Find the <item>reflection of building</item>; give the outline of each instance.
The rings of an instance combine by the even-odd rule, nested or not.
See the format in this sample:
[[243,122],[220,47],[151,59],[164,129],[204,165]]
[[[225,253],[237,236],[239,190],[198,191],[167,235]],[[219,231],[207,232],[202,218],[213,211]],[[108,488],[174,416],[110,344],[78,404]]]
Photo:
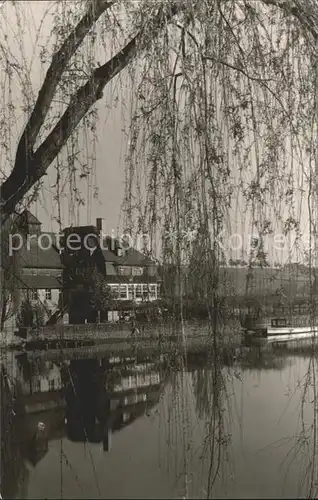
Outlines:
[[[35,466],[47,453],[49,440],[64,436],[65,434],[64,423],[64,412],[65,404],[62,392],[62,381],[63,369],[52,362],[40,361],[29,362],[26,355],[20,355],[16,357],[17,364],[15,382],[16,404],[16,418],[18,419],[17,432],[17,436],[20,452],[22,456]],[[63,364],[67,370],[67,363]]]
[[[60,366],[48,361],[29,362],[25,355],[19,355],[16,381],[16,390],[18,403],[17,410],[19,421],[19,441],[22,455],[35,465],[44,455],[47,449],[46,442],[66,435],[71,441],[85,441],[102,443],[105,451],[110,451],[112,433],[121,429],[149,410],[158,403],[164,382],[160,372],[160,359],[156,363],[134,358],[109,358],[101,360],[91,359],[73,361]],[[42,421],[46,433],[39,433],[38,426]],[[34,447],[36,434],[39,438],[36,451]]]
[[163,382],[162,377],[157,363],[143,363],[133,364],[125,368],[124,372],[119,380],[115,380],[108,385],[108,389],[110,397],[113,402],[114,408],[111,418],[111,428],[115,431],[130,423],[150,409],[159,402]]
[[[24,413],[34,413],[64,406],[64,402],[62,396],[62,381],[61,368],[49,361],[44,361],[37,363],[30,363],[22,357],[18,363],[18,372],[16,384],[19,395],[19,403]],[[67,362],[64,363],[66,367]]]
[[111,447],[111,438],[112,432],[119,430],[133,421],[159,402],[163,381],[159,371],[159,366],[152,363],[133,363],[131,357],[129,360],[114,364],[114,370],[110,365],[105,371],[97,369],[98,364],[88,365],[87,361],[72,363],[70,367],[74,386],[69,385],[68,389],[66,414],[67,422],[67,433],[70,439],[78,441],[88,440],[94,442],[103,442],[104,451],[109,451]]

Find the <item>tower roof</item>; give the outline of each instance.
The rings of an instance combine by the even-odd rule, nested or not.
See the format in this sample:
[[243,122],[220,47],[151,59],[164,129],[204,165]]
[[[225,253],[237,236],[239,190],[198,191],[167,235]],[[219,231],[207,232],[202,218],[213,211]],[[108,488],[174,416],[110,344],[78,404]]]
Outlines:
[[21,219],[28,224],[39,225],[41,225],[41,223],[30,211],[26,209],[20,215]]

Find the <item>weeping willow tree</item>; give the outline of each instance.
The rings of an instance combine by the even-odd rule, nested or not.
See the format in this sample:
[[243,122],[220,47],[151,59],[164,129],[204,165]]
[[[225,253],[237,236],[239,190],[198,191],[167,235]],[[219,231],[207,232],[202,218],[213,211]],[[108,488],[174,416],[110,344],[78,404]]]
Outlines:
[[[34,47],[31,57],[27,52],[26,26],[34,14],[27,5],[3,2],[1,6],[3,22],[17,24],[15,44],[6,30],[1,42],[3,101],[1,127],[1,215],[3,221],[22,204],[30,203],[39,197],[46,175],[55,173],[54,187],[58,210],[54,217],[63,225],[59,201],[63,195],[68,197],[70,210],[74,212],[82,205],[91,203],[91,194],[97,195],[96,163],[97,121],[109,88],[112,107],[119,98],[128,104],[128,147],[126,163],[125,229],[151,233],[153,246],[160,246],[165,262],[174,261],[177,278],[182,276],[181,267],[189,263],[196,250],[196,232],[201,235],[199,267],[207,268],[203,282],[208,307],[217,301],[219,262],[233,257],[233,216],[240,212],[245,223],[244,234],[249,230],[256,234],[253,245],[241,245],[242,259],[251,264],[256,260],[276,257],[263,251],[264,239],[280,231],[286,236],[292,234],[298,247],[305,221],[310,220],[309,235],[315,234],[317,146],[317,2],[289,2],[262,0],[256,3],[245,1],[201,1],[149,3],[99,0],[94,2],[65,2],[44,6],[41,19],[29,33]],[[37,56],[41,62],[34,74],[34,60]],[[40,29],[44,23],[49,33],[45,38]]]
[[[63,196],[69,198],[69,219],[74,220],[77,209],[97,195],[96,150],[99,138],[98,119],[108,98],[110,107],[122,102],[128,122],[125,132],[127,138],[125,208],[125,230],[150,233],[152,250],[160,249],[163,262],[172,266],[179,299],[178,316],[182,324],[184,291],[183,268],[190,265],[192,273],[200,277],[202,295],[210,320],[214,341],[217,328],[215,310],[220,302],[220,265],[226,259],[241,259],[249,264],[249,273],[245,288],[248,293],[255,262],[274,261],[277,257],[273,250],[277,232],[289,241],[282,259],[301,254],[309,267],[309,283],[313,284],[316,253],[318,178],[318,72],[317,68],[318,0],[217,0],[161,1],[97,0],[85,2],[60,2],[45,4],[38,17],[26,2],[1,2],[1,25],[11,26],[15,36],[3,30],[0,43],[1,55],[1,213],[2,223],[17,210],[39,198],[47,176],[56,176],[53,184],[57,205],[56,220],[63,226],[61,203]],[[251,234],[250,244],[233,245],[233,232],[237,232],[237,214],[241,217],[240,234]],[[314,380],[316,368],[314,359],[310,369]],[[313,461],[312,474],[317,466]],[[47,33],[41,31],[45,24]]]

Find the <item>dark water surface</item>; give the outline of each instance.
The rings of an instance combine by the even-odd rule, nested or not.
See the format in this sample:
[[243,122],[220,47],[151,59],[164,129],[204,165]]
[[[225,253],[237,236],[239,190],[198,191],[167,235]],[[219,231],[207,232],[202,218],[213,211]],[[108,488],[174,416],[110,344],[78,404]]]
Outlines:
[[[2,494],[4,498],[208,498],[284,498],[317,496],[318,467],[317,462],[314,388],[316,372],[316,359],[310,354],[281,350],[260,355],[251,352],[226,365],[211,359],[193,356],[184,362],[168,359],[87,359],[65,363],[62,359],[51,362],[10,354],[3,361],[16,396],[15,413],[5,461],[2,465]],[[2,397],[2,406],[7,402]]]

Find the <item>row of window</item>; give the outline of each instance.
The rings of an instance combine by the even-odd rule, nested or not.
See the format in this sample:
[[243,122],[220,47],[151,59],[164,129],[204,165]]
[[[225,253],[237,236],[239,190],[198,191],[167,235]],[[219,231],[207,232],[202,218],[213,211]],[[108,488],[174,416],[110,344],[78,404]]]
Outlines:
[[128,299],[128,300],[143,299],[149,300],[150,299],[158,299],[158,285],[154,284],[148,285],[150,284],[128,284],[130,285],[122,284],[121,285],[115,284],[110,285],[112,293],[115,298],[119,298],[123,300]]
[[21,274],[26,275],[35,275],[44,276],[42,275],[50,276],[61,277],[61,271],[51,269],[43,268],[23,268],[21,272]]
[[[127,284],[120,285],[114,284],[110,285],[112,292],[113,296],[116,298],[132,300],[137,299],[158,299],[158,286],[155,284],[150,285],[146,284],[133,284],[125,285]],[[31,300],[39,300],[39,295],[38,290],[34,289],[30,291]],[[45,300],[52,300],[52,289],[45,289]]]
[[[118,274],[124,276],[141,276],[145,273],[142,267],[132,266],[121,266],[119,267],[118,268]],[[25,268],[22,270],[22,274],[27,275],[48,275],[46,276],[52,275],[56,276],[56,272],[52,272],[52,269],[36,268]],[[76,272],[81,273],[77,269],[79,262],[77,264],[76,270],[74,270],[75,274]],[[85,265],[85,261],[83,261],[84,267],[86,267]]]
[[[38,290],[34,289],[30,291],[30,294],[31,300],[38,300],[39,298]],[[52,290],[50,289],[45,289],[45,300],[52,300]]]
[[159,384],[161,380],[159,373],[151,372],[153,373],[143,373],[134,375],[130,375],[122,378],[120,383],[115,385],[114,390],[116,392],[124,391],[128,390],[132,388],[146,387],[151,385],[155,385]]
[[131,276],[129,275],[136,276],[142,276],[143,274],[143,269],[142,267],[128,266],[120,266],[118,269],[118,274],[124,276]]
[[[51,379],[49,379],[48,382],[48,389],[49,391],[53,391],[60,388],[61,384],[59,380]],[[32,381],[32,388],[33,392],[44,392],[42,391],[41,390],[41,380],[38,378],[37,378]]]

